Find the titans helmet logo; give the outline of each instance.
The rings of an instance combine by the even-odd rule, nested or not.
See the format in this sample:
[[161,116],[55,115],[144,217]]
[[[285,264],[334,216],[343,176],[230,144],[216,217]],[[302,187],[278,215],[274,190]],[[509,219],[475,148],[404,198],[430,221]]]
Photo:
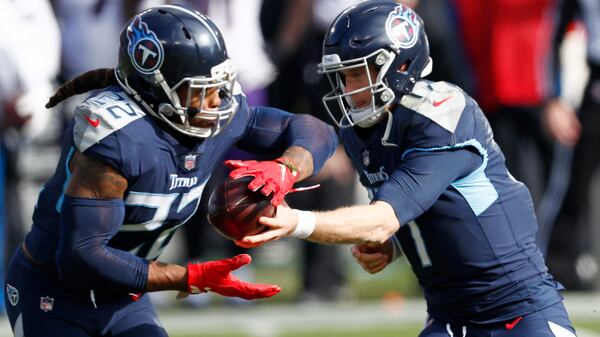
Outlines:
[[128,46],[128,53],[132,63],[137,70],[144,74],[150,74],[161,66],[163,61],[164,55],[163,47],[161,43],[154,32],[148,28],[147,24],[143,22],[140,16],[138,14],[127,28]]
[[409,8],[400,4],[391,12],[390,12],[386,21],[386,32],[394,47],[405,49],[413,47],[416,43],[418,39],[420,27],[420,23],[416,19],[415,13]]

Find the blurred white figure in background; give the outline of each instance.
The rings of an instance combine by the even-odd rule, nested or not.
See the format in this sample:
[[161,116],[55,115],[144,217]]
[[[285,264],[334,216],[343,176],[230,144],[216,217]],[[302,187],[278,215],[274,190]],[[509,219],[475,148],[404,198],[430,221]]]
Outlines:
[[[142,9],[161,4],[165,1],[158,0],[51,0],[60,29],[62,43],[61,58],[61,70],[59,77],[61,81],[67,81],[80,74],[90,70],[101,68],[108,68],[117,63],[118,53],[113,52],[119,48],[119,35],[128,18]],[[80,103],[80,99],[76,97],[65,102],[62,108],[64,119],[68,120],[75,107]]]
[[43,135],[47,129],[50,113],[45,109],[44,104],[53,91],[53,82],[59,70],[60,64],[60,36],[58,27],[48,0],[30,0],[26,1],[0,0],[0,33],[0,49],[16,68],[18,83],[13,92],[15,99],[14,107],[17,115],[25,120],[21,133],[27,141]]
[[[228,53],[238,69],[238,80],[249,97],[254,91],[263,89],[272,82],[275,76],[275,68],[265,51],[265,45],[260,28],[259,19],[261,0],[227,0],[223,1],[209,1],[207,14],[221,29],[228,48]],[[266,100],[261,103],[266,105]]]
[[361,1],[362,0],[313,0],[313,19],[316,24],[321,31],[326,31],[331,23],[340,12],[346,8]]
[[[4,180],[3,190],[0,194],[4,211],[1,215],[5,227],[0,227],[4,234],[0,236],[0,264],[4,265],[6,257],[1,253],[11,251],[23,238],[26,224],[22,215],[29,213],[22,197],[22,189],[20,184],[23,164],[34,166],[38,162],[28,163],[24,160],[19,160],[23,151],[30,148],[30,144],[49,140],[53,136],[50,113],[44,106],[46,101],[53,91],[53,82],[59,70],[60,37],[58,27],[51,8],[47,0],[0,0],[0,149],[0,166],[0,180]],[[3,279],[3,272],[0,266],[0,279]],[[33,208],[33,201],[29,207]]]
[[139,10],[163,3],[158,0],[52,0],[60,28],[62,39],[62,74],[63,80],[70,80],[76,75],[93,69],[110,67],[117,63],[118,54],[114,52],[119,47],[119,35],[127,19]]

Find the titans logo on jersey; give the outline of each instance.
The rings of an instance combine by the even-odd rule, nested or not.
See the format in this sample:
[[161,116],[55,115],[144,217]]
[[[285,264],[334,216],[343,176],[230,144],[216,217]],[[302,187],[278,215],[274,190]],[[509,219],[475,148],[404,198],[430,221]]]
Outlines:
[[478,105],[458,87],[442,82],[419,81],[412,94],[403,96],[393,112],[393,127],[388,141],[397,146],[382,146],[381,141],[384,131],[382,126],[370,134],[358,135],[365,130],[341,129],[340,137],[360,176],[360,181],[369,191],[372,199],[385,201],[393,207],[401,225],[395,237],[424,289],[430,316],[444,321],[482,323],[501,322],[562,301],[558,291],[562,287],[548,274],[541,254],[534,244],[537,225],[529,192],[523,184],[513,179],[505,167],[503,154],[495,143],[488,123]]

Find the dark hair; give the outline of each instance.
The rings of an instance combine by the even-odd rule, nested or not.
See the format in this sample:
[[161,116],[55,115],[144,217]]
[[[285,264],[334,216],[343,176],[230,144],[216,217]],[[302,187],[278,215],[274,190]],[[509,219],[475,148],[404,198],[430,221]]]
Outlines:
[[76,95],[118,84],[113,68],[102,68],[89,71],[81,74],[69,81],[63,84],[54,94],[45,105],[46,108],[51,108],[55,106],[70,97]]

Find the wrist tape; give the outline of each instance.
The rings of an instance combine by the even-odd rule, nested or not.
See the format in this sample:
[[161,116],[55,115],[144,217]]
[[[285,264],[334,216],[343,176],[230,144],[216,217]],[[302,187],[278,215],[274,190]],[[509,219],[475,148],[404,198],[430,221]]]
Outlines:
[[298,222],[296,227],[290,236],[301,239],[305,239],[309,237],[315,229],[316,223],[316,217],[313,212],[307,211],[295,210],[298,218]]

